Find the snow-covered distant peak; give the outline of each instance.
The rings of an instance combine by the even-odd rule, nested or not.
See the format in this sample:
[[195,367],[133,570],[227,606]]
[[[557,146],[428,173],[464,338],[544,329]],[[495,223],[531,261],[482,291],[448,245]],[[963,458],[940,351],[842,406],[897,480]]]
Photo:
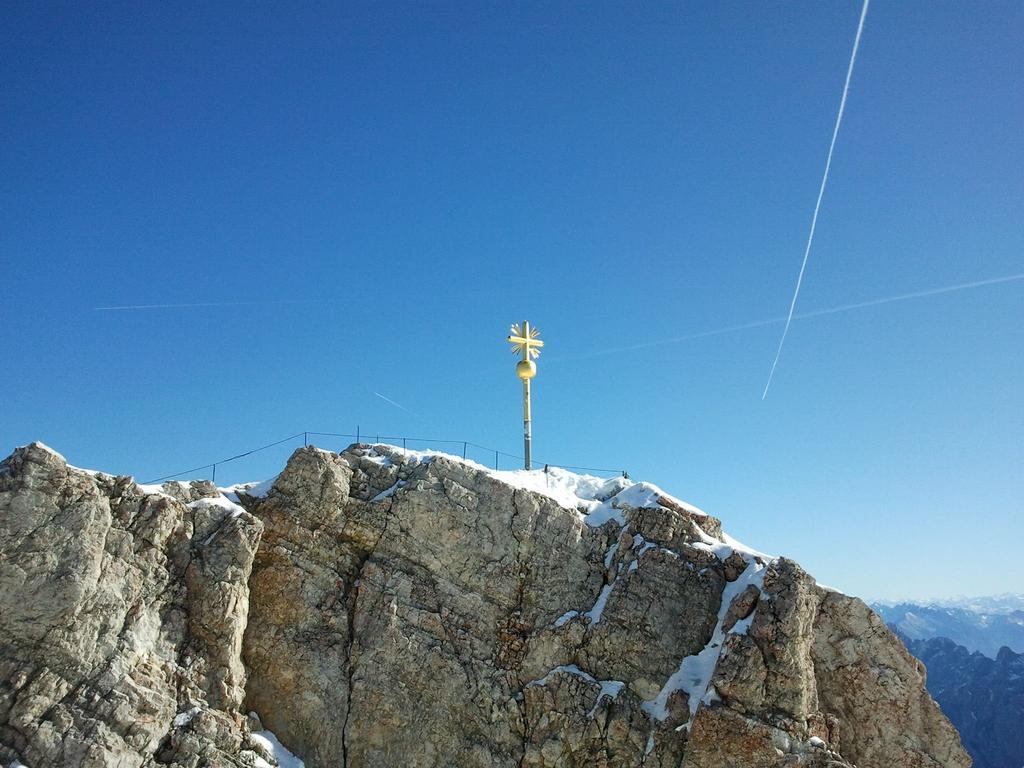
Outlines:
[[1024,593],[1003,593],[998,595],[978,596],[959,596],[947,598],[936,598],[916,599],[912,598],[871,600],[870,605],[886,608],[906,607],[911,608],[923,608],[935,610],[959,610],[979,614],[989,614],[993,615],[1008,614],[1024,610]]

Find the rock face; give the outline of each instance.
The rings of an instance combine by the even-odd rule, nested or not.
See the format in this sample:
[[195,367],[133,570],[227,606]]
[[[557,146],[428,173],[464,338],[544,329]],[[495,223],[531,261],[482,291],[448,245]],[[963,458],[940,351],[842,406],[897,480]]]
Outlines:
[[224,764],[243,744],[238,711],[244,696],[245,673],[239,657],[248,608],[248,578],[262,526],[257,518],[214,497],[187,504],[163,494],[144,493],[132,480],[71,469],[60,456],[37,443],[16,451],[0,469],[0,760],[20,759],[31,766],[115,766]]
[[924,690],[923,668],[863,602],[821,588],[793,562],[750,551],[725,536],[718,521],[646,484],[583,478],[562,472],[495,473],[450,457],[417,455],[382,446],[354,446],[339,455],[310,447],[298,450],[267,493],[236,489],[229,499],[207,484],[143,489],[128,479],[75,470],[47,448],[35,444],[17,451],[0,466],[0,761],[22,760],[32,768],[44,766],[252,766],[268,757],[241,714],[249,710],[310,768],[410,766],[592,766],[951,768],[970,765],[955,732]]

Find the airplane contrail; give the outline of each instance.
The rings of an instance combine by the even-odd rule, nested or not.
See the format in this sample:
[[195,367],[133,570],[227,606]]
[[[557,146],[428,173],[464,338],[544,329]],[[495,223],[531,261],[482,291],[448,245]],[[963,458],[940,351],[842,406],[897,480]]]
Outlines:
[[803,313],[794,316],[794,319],[803,319],[821,316],[911,299],[928,297],[948,293],[1003,283],[1024,280],[1024,273],[1016,274],[964,283],[892,296]]
[[222,302],[182,303],[148,304],[111,306],[102,306],[94,307],[94,311],[106,311],[117,310],[121,311],[134,310],[164,309],[177,308],[223,307],[240,306],[275,305],[306,303],[313,303],[314,300],[269,300],[267,301],[244,301]]
[[[987,286],[1024,280],[1024,272],[999,277],[980,280],[901,294],[800,313],[792,315],[791,320],[809,319],[892,303],[928,297]],[[572,356],[563,356],[548,358],[548,363],[562,361],[586,359],[725,334],[783,323],[787,321],[787,317],[775,317],[662,339]]]
[[793,317],[795,306],[800,290],[812,244],[820,208],[828,178],[834,150],[844,111],[855,61],[870,0],[864,0],[839,107],[825,167],[812,218],[807,244],[784,328],[765,388],[761,400],[765,399],[781,354]]
[[587,359],[636,350],[693,340],[771,325],[783,322],[785,318],[775,318],[753,321],[746,323],[728,326],[722,328],[698,332],[662,339],[647,341],[625,346],[574,355],[565,355],[547,358],[547,363]]
[[388,397],[378,392],[374,391],[373,394],[379,398],[396,407],[408,413],[414,413],[404,406],[400,404]]

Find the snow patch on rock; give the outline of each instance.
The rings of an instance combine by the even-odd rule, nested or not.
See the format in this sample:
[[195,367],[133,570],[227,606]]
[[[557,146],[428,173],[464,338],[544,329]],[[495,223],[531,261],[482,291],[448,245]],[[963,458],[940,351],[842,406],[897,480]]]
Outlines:
[[183,727],[191,722],[197,714],[201,711],[199,707],[193,707],[190,709],[177,714],[173,719],[172,723],[174,727],[178,728]]
[[214,507],[228,511],[233,518],[241,515],[246,512],[243,507],[236,503],[231,501],[223,495],[218,497],[208,497],[199,499],[186,505],[191,509],[206,509]]
[[615,680],[598,680],[593,676],[582,670],[576,664],[570,665],[561,665],[551,670],[543,677],[529,682],[525,687],[546,686],[552,677],[559,674],[568,674],[579,678],[587,682],[600,685],[600,691],[592,707],[587,716],[593,718],[602,702],[607,699],[614,701],[625,686],[624,682]]
[[709,641],[699,653],[683,658],[677,671],[671,675],[655,698],[644,702],[640,707],[655,720],[664,721],[668,716],[667,702],[670,696],[677,691],[683,691],[688,695],[690,715],[689,720],[675,730],[689,730],[699,706],[717,700],[717,695],[710,682],[722,651],[726,635],[732,633],[743,634],[748,630],[754,614],[733,626],[729,633],[723,629],[723,623],[734,598],[744,591],[749,585],[762,586],[767,564],[760,560],[751,558],[744,572],[734,581],[727,583],[723,591],[715,628]]
[[[304,762],[283,746],[274,734],[268,730],[264,730],[251,733],[251,738],[267,751],[276,761],[279,768],[304,768]],[[273,768],[270,764],[258,756],[256,762],[256,768]]]

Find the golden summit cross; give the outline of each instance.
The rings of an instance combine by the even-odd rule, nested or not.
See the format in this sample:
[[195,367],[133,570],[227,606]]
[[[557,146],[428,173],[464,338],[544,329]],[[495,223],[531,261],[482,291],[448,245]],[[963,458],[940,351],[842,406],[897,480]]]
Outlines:
[[507,337],[507,341],[512,344],[512,353],[521,354],[522,358],[516,366],[516,373],[523,383],[524,454],[524,465],[527,470],[532,469],[531,398],[530,381],[536,375],[537,367],[533,360],[539,356],[540,348],[544,346],[544,342],[539,338],[539,330],[530,326],[529,321],[523,321],[521,325],[515,324],[511,326],[511,334]]
[[529,321],[524,321],[521,326],[516,323],[511,326],[512,334],[508,336],[507,341],[513,344],[512,351],[517,354],[523,352],[523,361],[538,357],[540,353],[539,348],[544,346],[544,342],[539,339],[539,330],[530,326]]

